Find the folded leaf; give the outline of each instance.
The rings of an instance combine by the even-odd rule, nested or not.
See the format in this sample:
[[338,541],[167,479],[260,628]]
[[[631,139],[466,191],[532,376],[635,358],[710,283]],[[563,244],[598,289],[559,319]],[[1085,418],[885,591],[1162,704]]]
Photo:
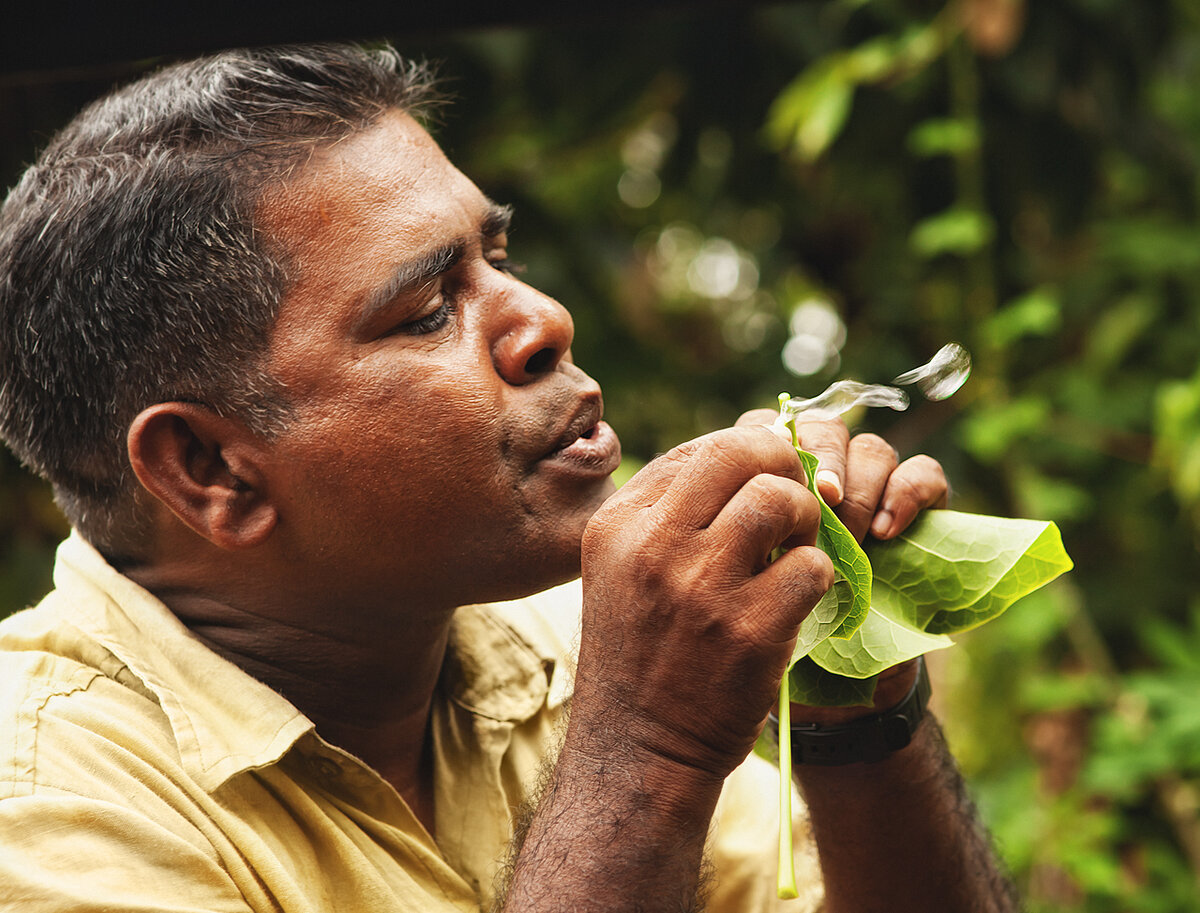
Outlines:
[[872,605],[860,624],[845,638],[832,636],[848,626],[843,623],[831,636],[819,637],[831,629],[832,612],[828,604],[814,623],[806,619],[796,653],[797,660],[788,675],[793,699],[817,705],[840,706],[870,703],[876,674],[891,666],[952,643],[947,635],[973,628],[999,615],[1017,600],[1043,586],[1072,567],[1056,526],[1049,522],[974,515],[945,510],[926,510],[901,536],[889,541],[871,540],[866,551],[872,567]]
[[[816,543],[831,557],[836,573],[835,582],[802,624],[791,664],[780,690],[780,722],[785,721],[789,700],[814,706],[870,706],[880,671],[951,643],[948,634],[972,628],[997,616],[1019,599],[1073,567],[1054,523],[973,515],[943,510],[926,511],[898,538],[886,541],[872,540],[866,553],[819,495],[815,482],[819,459],[798,446],[794,412],[789,416],[783,413],[790,396],[780,395],[781,414],[805,470],[808,487],[820,502],[821,522]],[[791,866],[791,837],[788,799],[788,751],[779,750],[781,784],[779,897],[796,897]],[[930,364],[897,379],[928,380],[926,368],[937,366],[941,351]],[[762,735],[754,749],[767,757],[778,744]]]
[[827,636],[846,638],[866,619],[871,603],[872,571],[870,561],[857,541],[818,494],[815,479],[818,467],[818,457],[796,447],[805,471],[808,488],[816,495],[821,507],[821,523],[816,544],[828,554],[839,577],[848,583],[848,587],[834,588],[838,601],[838,609],[835,616],[837,624],[831,628]]
[[800,628],[791,663],[810,653],[812,649],[830,637],[842,624],[853,604],[853,593],[851,585],[844,577],[838,575],[833,586],[825,594],[805,619]]
[[808,655],[821,668],[839,675],[857,679],[869,678],[892,666],[931,651],[951,646],[953,642],[948,636],[931,634],[894,621],[873,608],[864,622],[848,639],[829,638],[816,646]]

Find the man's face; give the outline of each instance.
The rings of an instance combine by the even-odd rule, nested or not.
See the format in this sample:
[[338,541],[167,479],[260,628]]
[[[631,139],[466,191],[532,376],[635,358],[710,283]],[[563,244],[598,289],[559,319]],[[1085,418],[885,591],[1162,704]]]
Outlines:
[[562,306],[517,279],[509,272],[505,215],[450,163],[433,140],[410,117],[393,111],[370,128],[322,149],[286,184],[270,190],[260,204],[257,222],[292,257],[294,282],[285,298],[271,342],[269,369],[286,387],[298,417],[272,446],[272,495],[280,506],[279,536],[313,587],[327,588],[327,596],[375,601],[416,600],[442,606],[516,595],[568,578],[578,571],[580,538],[587,520],[613,489],[609,477],[621,458],[616,434],[601,420],[600,387],[569,361],[573,322]]

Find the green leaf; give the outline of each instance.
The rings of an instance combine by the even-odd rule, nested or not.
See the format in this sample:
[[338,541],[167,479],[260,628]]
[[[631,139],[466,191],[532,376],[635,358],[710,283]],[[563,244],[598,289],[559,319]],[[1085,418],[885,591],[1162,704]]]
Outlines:
[[1062,305],[1056,290],[1048,287],[1040,287],[1010,302],[988,318],[982,330],[996,348],[1006,348],[1026,337],[1046,337],[1057,331],[1062,324]]
[[1175,220],[1160,216],[1148,216],[1119,219],[1097,225],[1096,232],[1100,255],[1120,269],[1135,276],[1165,277],[1188,273],[1200,269],[1200,229],[1187,221]]
[[768,133],[776,147],[792,147],[804,161],[814,161],[832,144],[842,130],[850,111],[855,87],[848,79],[845,69],[837,58],[826,58],[808,68],[782,92],[773,104],[768,116]]
[[767,134],[771,144],[780,149],[791,147],[804,161],[815,161],[828,149],[841,133],[851,112],[855,90],[860,85],[906,76],[929,65],[944,49],[943,30],[933,23],[908,29],[900,36],[875,38],[855,48],[830,54],[811,64],[783,90],[772,105],[767,118]]
[[963,422],[960,431],[963,445],[971,454],[984,463],[996,463],[1024,439],[1044,429],[1051,419],[1051,404],[1047,399],[1034,395],[1028,395],[1011,401],[994,403],[989,409],[975,412]]
[[891,620],[914,629],[935,634],[948,634],[969,630],[997,616],[1018,599],[1044,585],[1072,567],[1055,524],[1049,522],[983,516],[943,510],[925,512],[902,535],[893,540],[872,542],[871,559],[876,581],[873,608]]
[[817,645],[810,653],[810,658],[823,669],[841,676],[857,679],[869,678],[892,666],[931,651],[951,646],[953,642],[945,635],[930,634],[890,618],[873,607],[862,624],[848,639],[829,638]]
[[842,58],[842,68],[857,84],[877,81],[892,75],[898,67],[905,63],[903,49],[898,41],[887,36],[874,39],[846,52]]
[[1018,510],[1025,512],[1036,512],[1040,517],[1061,522],[1065,520],[1078,521],[1092,514],[1096,510],[1097,494],[1065,479],[1053,477],[1040,471],[1035,466],[1018,464],[1013,467],[1012,484]]
[[[819,502],[822,517],[816,544],[831,557],[837,579],[801,625],[786,683],[796,701],[835,706],[869,704],[877,674],[901,662],[953,643],[947,635],[971,629],[1003,613],[1011,604],[1072,568],[1057,528],[1052,522],[972,515],[946,510],[925,510],[902,535],[887,541],[871,540],[870,557],[821,498],[815,482],[820,460],[798,445],[794,419],[786,423],[805,472],[807,486]],[[781,409],[789,395],[780,394]]]
[[929,157],[941,155],[958,155],[979,150],[980,134],[978,123],[973,120],[949,118],[929,119],[918,125],[908,136],[907,143],[909,150],[915,155],[921,157]]
[[[807,479],[807,486],[818,499],[821,509],[821,524],[816,544],[831,558],[836,572],[845,583],[841,588],[836,585],[831,589],[837,600],[837,612],[830,612],[827,605],[824,614],[829,618],[829,622],[818,622],[820,628],[826,631],[825,636],[848,638],[866,618],[871,605],[872,581],[871,563],[858,542],[821,498],[817,490],[815,479],[819,463],[815,455],[797,448]],[[817,636],[818,632],[809,632],[808,636]]]
[[768,725],[763,727],[753,748],[753,753],[773,764],[778,765],[779,759],[779,747],[778,734],[773,726]]
[[812,706],[867,706],[871,704],[877,678],[859,679],[842,676],[826,671],[809,658],[803,658],[794,665],[788,675],[787,683],[791,700]]
[[1117,370],[1144,345],[1148,334],[1163,322],[1169,320],[1165,302],[1156,296],[1137,293],[1132,293],[1104,303],[1105,307],[1090,320],[1085,342],[1084,359],[1089,369],[1098,377],[1108,370]]
[[1155,413],[1155,462],[1167,471],[1171,484],[1179,498],[1186,504],[1193,505],[1200,501],[1200,371],[1190,379],[1163,383],[1158,392]]
[[812,649],[829,637],[840,627],[853,605],[853,590],[850,583],[843,577],[837,576],[834,584],[807,616],[801,625],[792,659],[793,663],[810,653]]
[[972,209],[956,207],[925,219],[916,225],[911,233],[910,240],[913,250],[922,257],[929,258],[943,254],[965,256],[975,253],[985,247],[992,239],[995,230],[992,220],[986,213]]
[[[821,616],[802,630],[803,645],[788,675],[793,699],[812,704],[838,706],[869,704],[877,674],[901,662],[953,644],[948,635],[970,629],[998,616],[1017,600],[1049,582],[1073,567],[1056,526],[1051,522],[975,515],[946,510],[926,510],[900,537],[886,541],[872,540],[868,548],[871,602],[859,625],[832,626],[846,596],[827,596],[818,607]],[[836,531],[817,541],[822,548],[842,538]],[[811,479],[815,473],[815,462],[803,461]],[[848,534],[838,520],[837,528]]]

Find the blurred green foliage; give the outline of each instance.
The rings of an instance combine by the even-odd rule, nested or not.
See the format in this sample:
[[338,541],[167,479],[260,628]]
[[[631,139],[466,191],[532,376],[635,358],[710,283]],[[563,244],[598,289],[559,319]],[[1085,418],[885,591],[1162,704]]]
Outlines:
[[[1077,569],[937,659],[938,704],[984,813],[1033,911],[1196,911],[1200,870],[1200,566],[1200,220],[1200,8],[1187,0],[828,0],[568,28],[460,34],[398,45],[410,53],[439,59],[458,99],[434,129],[451,156],[495,199],[518,208],[510,251],[527,265],[526,278],[569,305],[577,322],[576,360],[600,379],[632,468],[683,439],[733,421],[743,409],[772,406],[781,390],[810,397],[837,376],[884,382],[956,339],[975,353],[974,377],[951,401],[915,404],[908,413],[851,415],[855,427],[882,432],[904,453],[931,452],[948,468],[958,509],[1056,520]],[[45,584],[50,543],[62,532],[42,489],[0,458],[0,611],[30,601]]]

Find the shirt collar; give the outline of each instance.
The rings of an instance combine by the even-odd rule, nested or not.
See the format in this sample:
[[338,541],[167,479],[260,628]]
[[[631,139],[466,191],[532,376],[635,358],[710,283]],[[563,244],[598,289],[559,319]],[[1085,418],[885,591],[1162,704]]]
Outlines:
[[460,607],[455,614],[441,684],[448,698],[476,715],[501,722],[522,723],[546,705],[553,708],[562,704],[571,690],[574,665],[572,654],[578,624],[581,589],[578,580],[560,587],[510,602]]
[[[159,599],[111,567],[99,553],[76,532],[59,547],[54,575],[56,590],[68,600],[68,610],[76,624],[93,635],[137,676],[158,700],[171,725],[185,769],[211,792],[236,774],[278,762],[300,737],[314,729],[313,723],[283,697],[201,643]],[[547,592],[510,602],[462,607],[456,612],[442,678],[443,693],[472,713],[494,720],[518,723],[532,717],[543,705],[560,706],[571,691],[574,663],[570,655],[578,627],[582,590],[577,581]]]
[[313,724],[283,697],[201,643],[159,599],[112,568],[98,552],[75,532],[59,548],[54,574],[55,589],[67,599],[80,627],[85,628],[130,669],[158,700],[172,728],[184,767],[206,790],[213,791],[237,773],[276,762]]

